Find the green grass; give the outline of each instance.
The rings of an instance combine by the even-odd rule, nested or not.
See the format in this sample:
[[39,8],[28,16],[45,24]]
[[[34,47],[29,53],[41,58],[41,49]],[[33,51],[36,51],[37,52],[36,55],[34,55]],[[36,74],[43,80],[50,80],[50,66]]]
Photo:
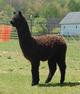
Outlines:
[[48,75],[48,68],[47,61],[45,62],[41,62],[39,70],[40,70],[40,80],[39,85],[32,87],[31,84],[31,79],[32,81],[31,74],[31,66],[29,61],[24,58],[20,49],[19,45],[18,40],[11,40],[8,42],[0,42],[0,94],[65,94],[79,94],[80,90],[80,82],[79,84],[80,78],[80,50],[79,43],[67,43],[68,49],[67,48],[66,63],[67,65],[65,81],[64,84],[61,85],[59,84],[60,80],[60,72],[58,67],[57,66],[57,70],[51,82],[47,84],[44,83]]

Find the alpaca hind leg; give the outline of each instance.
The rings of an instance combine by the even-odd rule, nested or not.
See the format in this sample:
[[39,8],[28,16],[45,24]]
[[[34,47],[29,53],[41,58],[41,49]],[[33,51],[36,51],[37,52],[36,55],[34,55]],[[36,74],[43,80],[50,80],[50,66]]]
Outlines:
[[37,85],[39,82],[39,64],[41,63],[37,62],[34,62],[36,63],[32,63],[32,70],[31,68],[32,76],[32,86]]
[[49,74],[47,80],[44,82],[46,83],[50,82],[56,70],[56,63],[55,59],[52,58],[48,60],[49,72]]
[[65,62],[61,62],[59,63],[58,64],[58,65],[60,69],[61,74],[61,78],[60,83],[62,84],[64,82],[65,78],[65,74],[66,66]]

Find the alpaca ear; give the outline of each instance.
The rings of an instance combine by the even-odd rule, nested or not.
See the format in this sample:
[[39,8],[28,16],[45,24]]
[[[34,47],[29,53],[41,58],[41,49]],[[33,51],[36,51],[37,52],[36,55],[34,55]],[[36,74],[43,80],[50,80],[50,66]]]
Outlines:
[[22,17],[22,14],[20,10],[19,13],[20,17]]
[[12,12],[15,14],[16,14],[16,12]]

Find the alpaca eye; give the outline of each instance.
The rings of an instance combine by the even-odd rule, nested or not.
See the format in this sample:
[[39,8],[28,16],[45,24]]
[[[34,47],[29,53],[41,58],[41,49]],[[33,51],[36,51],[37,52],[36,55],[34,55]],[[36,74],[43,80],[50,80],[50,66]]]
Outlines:
[[17,19],[14,19],[14,21],[17,21]]

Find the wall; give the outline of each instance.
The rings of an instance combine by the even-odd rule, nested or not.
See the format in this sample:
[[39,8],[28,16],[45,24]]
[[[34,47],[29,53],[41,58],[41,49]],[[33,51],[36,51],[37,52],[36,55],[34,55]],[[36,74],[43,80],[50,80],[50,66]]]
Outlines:
[[68,31],[69,33],[69,35],[75,35],[79,35],[80,31],[80,24],[75,24],[71,25],[61,25],[61,33],[65,35],[68,35]]

